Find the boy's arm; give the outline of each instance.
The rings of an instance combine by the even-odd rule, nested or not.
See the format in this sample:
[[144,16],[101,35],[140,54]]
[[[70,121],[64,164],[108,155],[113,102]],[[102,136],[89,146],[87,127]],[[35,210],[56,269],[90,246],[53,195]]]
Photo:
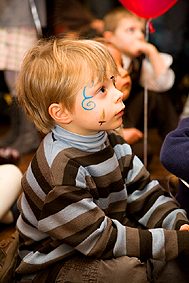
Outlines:
[[167,66],[166,66],[157,49],[155,46],[149,43],[145,42],[140,42],[141,46],[141,52],[145,54],[148,58],[152,65],[154,73],[154,77],[157,78],[163,73],[167,70]]
[[[138,257],[141,261],[145,261],[150,258],[160,260],[172,260],[181,255],[188,255],[189,249],[189,235],[188,231],[166,231],[164,228],[144,230],[125,226],[118,221],[107,216],[105,214],[94,202],[89,192],[80,188],[72,187],[62,188],[60,187],[55,189],[47,198],[38,226],[40,230],[50,235],[52,239],[56,239],[65,244],[65,248],[70,246],[85,255],[105,259],[123,256]],[[56,209],[61,206],[62,208],[59,214],[49,215],[51,211]],[[56,206],[52,207],[52,202],[50,205],[50,200],[55,201]],[[63,190],[66,195],[62,198]],[[46,220],[44,215],[48,216]]]
[[128,195],[127,206],[127,217],[133,218],[137,221],[142,225],[148,229],[161,227],[170,230],[175,229],[179,229],[181,225],[189,222],[186,216],[186,212],[178,207],[174,200],[167,191],[162,188],[158,182],[154,180],[150,182],[150,176],[143,165],[141,161],[135,156],[134,156],[131,167],[132,168],[127,175],[126,179],[126,183]]
[[140,84],[144,87],[146,83],[149,90],[160,92],[163,92],[168,90],[173,86],[175,79],[175,75],[173,71],[170,67],[172,63],[172,56],[168,54],[163,53],[159,53],[156,47],[153,45],[147,42],[143,41],[137,41],[136,44],[139,51],[139,53],[145,54],[147,56],[146,57],[143,61],[140,78]]

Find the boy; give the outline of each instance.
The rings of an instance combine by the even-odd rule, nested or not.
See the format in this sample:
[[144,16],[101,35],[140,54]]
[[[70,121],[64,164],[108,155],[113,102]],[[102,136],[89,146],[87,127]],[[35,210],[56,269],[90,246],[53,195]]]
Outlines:
[[123,94],[114,87],[115,79],[118,73],[115,62],[105,46],[97,42],[89,40],[72,40],[52,39],[48,41],[40,40],[38,44],[32,48],[24,60],[18,83],[19,101],[29,116],[34,122],[40,131],[47,134],[36,153],[22,181],[23,193],[18,203],[21,214],[16,225],[20,235],[19,255],[21,260],[16,273],[21,275],[20,282],[74,282],[125,282],[149,282],[148,276],[146,272],[146,261],[151,258],[164,261],[171,260],[182,254],[188,254],[189,246],[189,236],[188,231],[177,231],[184,223],[189,224],[185,214],[160,186],[156,181],[150,182],[150,176],[140,161],[132,152],[130,146],[115,132],[111,130],[121,126],[124,107],[122,100]]
[[164,92],[170,89],[173,85],[175,76],[170,66],[172,63],[172,59],[171,55],[159,53],[155,46],[145,41],[146,20],[134,14],[125,8],[121,6],[109,12],[104,19],[104,30],[103,37],[114,44],[122,54],[124,68],[127,69],[132,65],[131,80],[132,78],[132,88],[130,97],[125,103],[127,106],[127,110],[123,118],[124,128],[133,127],[133,126],[142,131],[143,131],[144,111],[143,112],[144,98],[144,92],[143,88],[146,83],[148,90],[148,124],[149,128],[154,127],[158,127],[158,131],[162,139],[164,139],[167,133],[176,128],[178,121],[178,116],[169,96]]

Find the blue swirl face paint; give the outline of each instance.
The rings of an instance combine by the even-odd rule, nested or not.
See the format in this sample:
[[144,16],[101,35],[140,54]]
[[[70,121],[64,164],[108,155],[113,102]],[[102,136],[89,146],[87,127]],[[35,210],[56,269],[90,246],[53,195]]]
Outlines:
[[[82,107],[86,110],[91,110],[95,108],[96,106],[95,102],[89,99],[93,98],[93,96],[87,97],[86,94],[86,87],[88,86],[85,86],[83,90],[83,94],[84,98],[81,105],[82,105]],[[94,85],[94,81],[93,84],[90,86],[88,87],[90,88]]]

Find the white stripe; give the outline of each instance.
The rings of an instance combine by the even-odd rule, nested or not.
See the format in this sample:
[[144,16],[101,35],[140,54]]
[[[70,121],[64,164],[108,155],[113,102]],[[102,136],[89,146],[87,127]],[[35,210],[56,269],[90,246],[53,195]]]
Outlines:
[[104,175],[108,174],[112,172],[119,166],[118,161],[115,154],[113,156],[105,161],[100,163],[101,164],[93,165],[85,167],[89,172],[91,175],[92,176],[96,177],[100,177]]
[[172,230],[175,223],[176,217],[177,219],[177,214],[179,213],[183,214],[184,217],[187,217],[186,214],[185,210],[181,209],[176,209],[178,210],[174,210],[170,213],[169,214],[164,220],[162,224],[162,227],[166,229],[167,230]]
[[37,227],[38,223],[38,221],[35,216],[28,203],[26,198],[24,194],[22,194],[21,201],[21,207],[23,212],[24,210],[24,215],[25,217],[28,221],[29,222],[34,226]]
[[130,145],[126,143],[124,144],[117,144],[114,148],[114,150],[118,160],[127,155],[132,155],[132,151]]
[[39,229],[43,231],[43,232],[47,232],[57,227],[65,224],[74,219],[82,214],[91,210],[95,208],[96,206],[93,201],[92,198],[87,198],[89,199],[82,199],[82,200],[72,204],[60,211],[55,214],[51,215],[48,217],[39,221],[39,226],[38,224]]
[[22,220],[21,216],[20,215],[17,222],[18,230],[19,230],[26,236],[31,239],[35,241],[40,241],[50,236],[29,225]]
[[158,182],[154,180],[152,181],[147,185],[146,186],[143,190],[135,190],[132,194],[128,196],[128,203],[134,202],[135,201],[155,187],[158,183]]
[[126,255],[126,227],[122,225],[121,224],[120,222],[114,219],[112,219],[112,223],[113,221],[114,223],[117,227],[117,238],[114,248],[113,252],[115,257],[117,257],[121,256]]
[[160,229],[149,229],[152,235],[152,253],[153,259],[161,260],[165,260],[165,237],[164,232],[162,228],[158,228]]
[[50,261],[58,258],[61,256],[65,255],[75,250],[71,247],[65,244],[62,244],[48,254],[43,254],[37,251],[38,252],[34,252],[36,253],[31,252],[26,256],[24,257],[23,261],[30,264],[39,265]]
[[158,207],[163,204],[171,201],[174,202],[170,197],[160,196],[152,206],[143,217],[139,219],[139,223],[140,223],[145,226],[146,226],[152,214],[156,209]]
[[83,166],[80,166],[77,173],[76,180],[76,186],[80,188],[84,188],[85,190],[86,186],[86,179],[85,179],[88,174],[89,177],[89,174],[86,169],[83,168]]
[[127,199],[127,192],[124,184],[124,189],[122,191],[118,192],[110,193],[108,197],[106,198],[101,198],[97,200],[94,200],[94,201],[98,206],[99,207],[101,208],[99,209],[104,209],[108,208],[109,205],[116,202],[121,201],[123,201]]
[[140,172],[144,165],[143,164],[137,156],[134,156],[133,163],[133,168],[135,169],[131,169],[128,173],[126,179],[126,184],[128,184],[134,180],[135,178]]
[[86,255],[90,252],[95,245],[96,243],[102,235],[103,231],[106,229],[107,225],[107,217],[105,217],[103,222],[101,224],[99,228],[97,229],[91,234],[82,242],[76,247],[76,249]]
[[30,164],[26,173],[26,178],[29,185],[37,196],[44,202],[45,200],[46,195],[39,185],[34,176],[31,168],[31,164]]

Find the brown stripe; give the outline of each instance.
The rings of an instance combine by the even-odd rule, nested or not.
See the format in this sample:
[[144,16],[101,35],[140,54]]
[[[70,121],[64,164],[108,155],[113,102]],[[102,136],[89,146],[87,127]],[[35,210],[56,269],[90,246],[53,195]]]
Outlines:
[[38,164],[36,154],[35,154],[32,160],[31,164],[31,168],[35,178],[36,178],[37,181],[40,187],[44,190],[45,194],[49,194],[47,193],[52,189],[48,182],[47,181],[42,174]]
[[[94,209],[82,214],[65,224],[60,226],[51,230],[51,233],[50,231],[48,232],[52,235],[55,234],[57,239],[63,239],[68,238],[74,236],[75,238],[75,234],[80,232],[87,227],[94,224],[94,226],[90,228],[92,229],[91,231],[88,227],[89,230],[85,232],[87,234],[83,235],[82,236],[82,232],[81,235],[83,239],[92,232],[99,228],[98,226],[104,219],[104,215],[102,211],[97,207],[94,208]],[[98,222],[97,227],[94,223],[96,223]]]
[[[55,192],[54,189],[46,198],[46,203],[44,204],[43,211],[41,215],[41,219],[48,217],[50,215],[56,214],[57,213],[62,210],[69,205],[76,203],[79,201],[84,199],[85,198],[91,198],[91,197],[90,193],[86,190],[83,190],[79,188],[77,188],[74,190],[73,191],[71,186],[70,191],[71,192],[64,193],[64,187],[59,187],[61,188],[56,188]],[[56,192],[60,189],[58,196],[57,197]],[[52,197],[52,202],[51,200]]]
[[153,187],[147,192],[139,198],[131,203],[128,204],[128,208],[130,213],[133,214],[135,214],[136,219],[140,219],[145,213],[149,211],[149,210],[157,200],[158,197],[162,195],[164,195],[164,193],[161,189],[160,187]]
[[138,232],[139,230],[140,246],[140,257],[141,261],[145,261],[150,258],[152,258],[152,236],[151,232],[150,232],[147,230],[140,230],[139,228]]
[[126,255],[129,256],[134,256],[139,258],[140,256],[140,246],[139,231],[138,229],[127,227],[125,227],[126,231]]
[[177,231],[174,231],[164,230],[165,238],[165,258],[166,256],[165,260],[168,261],[177,257],[178,256],[178,252],[177,235]]
[[31,199],[31,201],[35,203],[39,210],[41,210],[43,206],[43,201],[35,194],[33,190],[30,186],[27,180],[25,174],[24,177],[22,179],[22,185],[24,189],[24,193]]
[[39,167],[43,176],[45,176],[45,177],[47,181],[50,185],[51,186],[53,186],[52,181],[52,176],[51,171],[47,162],[45,155],[43,141],[40,146],[40,148],[38,151],[37,149],[36,156],[38,164]]

